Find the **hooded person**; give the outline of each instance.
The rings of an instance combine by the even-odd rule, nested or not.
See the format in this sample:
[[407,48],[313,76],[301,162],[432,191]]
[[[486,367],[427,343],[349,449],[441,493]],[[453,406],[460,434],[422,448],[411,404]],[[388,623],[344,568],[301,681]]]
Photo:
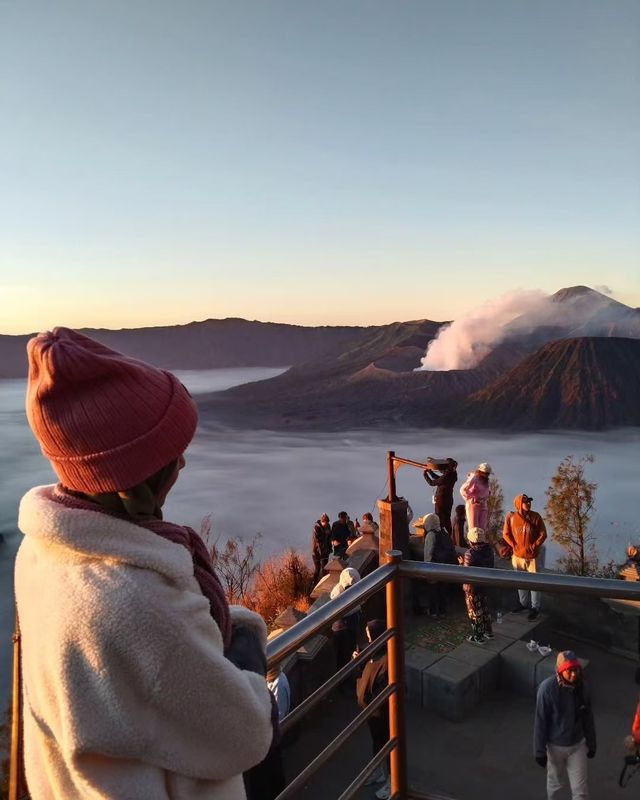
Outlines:
[[588,798],[587,773],[587,761],[596,755],[596,734],[591,702],[584,680],[580,661],[573,650],[559,652],[556,662],[556,673],[542,681],[537,691],[534,730],[534,757],[539,766],[547,769],[547,800],[559,800],[568,782],[571,789],[572,798]]
[[[480,645],[484,644],[486,640],[493,638],[492,622],[486,589],[482,586],[470,584],[463,584],[467,612],[472,628],[472,633],[468,640],[472,643]],[[476,527],[469,529],[467,536],[469,546],[462,559],[462,564],[466,567],[479,567],[490,568],[494,567],[494,557],[492,548],[486,540],[485,530]]]
[[[418,519],[412,526],[425,531],[423,559],[425,563],[457,564],[455,548],[447,531],[442,528],[439,516],[433,512]],[[446,586],[440,581],[428,581],[429,607],[429,616],[436,618],[444,617],[446,613]]]
[[491,465],[483,461],[473,472],[468,474],[467,478],[459,490],[465,502],[467,521],[469,528],[476,527],[486,530],[488,521],[488,501],[490,493],[489,477],[492,471]]
[[[332,623],[332,630],[337,669],[339,669],[350,660],[358,642],[362,614],[360,606],[353,608],[346,615]],[[360,580],[360,573],[355,568],[347,567],[341,571],[338,582],[330,592],[330,599],[334,600]]]
[[21,500],[18,525],[24,535],[15,564],[15,593],[21,632],[25,763],[29,794],[35,799],[89,797],[245,800],[242,773],[263,759],[272,742],[272,704],[266,684],[266,626],[260,617],[241,607],[229,607],[204,542],[192,529],[163,521],[161,508],[184,463],[183,455],[197,427],[197,408],[186,389],[173,374],[127,357],[70,329],[58,328],[31,339],[27,346],[29,369],[26,408],[29,425],[60,482],[31,489]]
[[[547,537],[545,524],[540,514],[531,510],[532,498],[526,494],[519,494],[514,499],[515,512],[509,512],[505,519],[502,537],[504,541],[512,551],[512,565],[514,570],[536,573],[542,568],[542,547]],[[513,610],[517,613],[527,608],[530,601],[530,611],[528,617],[531,621],[539,615],[541,600],[541,592],[518,589],[519,603]]]

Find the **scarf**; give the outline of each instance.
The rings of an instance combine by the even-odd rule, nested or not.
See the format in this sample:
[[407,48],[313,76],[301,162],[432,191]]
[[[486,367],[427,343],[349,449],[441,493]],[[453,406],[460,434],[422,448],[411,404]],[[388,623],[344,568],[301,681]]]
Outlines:
[[95,495],[86,495],[66,488],[59,483],[54,490],[52,499],[67,507],[102,513],[122,519],[144,528],[169,541],[186,547],[192,558],[194,575],[204,596],[209,600],[211,614],[222,634],[225,650],[230,646],[232,629],[229,608],[222,586],[215,572],[210,555],[201,537],[190,527],[178,525],[164,521],[156,497],[156,483],[162,488],[168,476],[173,474],[175,465],[168,465],[142,484],[129,490]]

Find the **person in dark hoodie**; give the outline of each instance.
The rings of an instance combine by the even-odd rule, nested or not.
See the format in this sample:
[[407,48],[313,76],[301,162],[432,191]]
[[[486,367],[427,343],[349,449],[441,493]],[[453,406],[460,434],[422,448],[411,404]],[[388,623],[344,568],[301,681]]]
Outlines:
[[323,574],[325,568],[331,553],[331,529],[329,517],[325,512],[316,522],[313,529],[311,538],[312,556],[314,567],[314,585],[318,583]]
[[466,510],[464,504],[460,504],[455,507],[455,515],[452,521],[452,532],[451,537],[453,542],[456,547],[467,547],[466,535],[468,527],[466,520]]
[[454,487],[458,479],[457,470],[457,462],[449,457],[442,471],[438,472],[432,470],[426,469],[423,474],[424,479],[430,486],[435,487],[434,499],[435,511],[439,518],[441,527],[446,530],[451,536],[452,532],[452,527],[451,514],[453,506],[453,493]]
[[[515,512],[511,512],[506,515],[503,532],[503,540],[512,550],[512,563],[513,569],[518,571],[537,572],[541,569],[541,548],[547,537],[545,524],[540,514],[531,510],[532,498],[525,494],[519,494],[514,499]],[[539,614],[541,597],[540,592],[518,589],[519,603],[513,610],[517,613],[528,608],[530,594],[530,611],[528,616],[529,620],[534,620]]]
[[[492,623],[486,591],[484,587],[471,584],[463,584],[467,611],[472,628],[472,633],[467,640],[473,644],[484,645],[486,640],[493,638]],[[461,560],[462,564],[467,567],[485,567],[492,568],[494,564],[494,557],[492,548],[486,541],[485,533],[483,529],[476,527],[469,529],[467,536],[470,545]]]
[[584,681],[580,661],[573,651],[568,650],[558,653],[555,674],[541,682],[537,694],[534,731],[534,758],[539,765],[547,770],[547,800],[558,800],[568,782],[571,789],[572,800],[588,799],[587,772],[587,761],[596,755],[596,735],[592,707]]
[[333,524],[331,528],[331,544],[333,547],[333,554],[340,558],[344,558],[348,547],[351,541],[355,539],[355,531],[353,524],[349,525],[349,517],[346,511],[342,511],[338,513],[338,518]]

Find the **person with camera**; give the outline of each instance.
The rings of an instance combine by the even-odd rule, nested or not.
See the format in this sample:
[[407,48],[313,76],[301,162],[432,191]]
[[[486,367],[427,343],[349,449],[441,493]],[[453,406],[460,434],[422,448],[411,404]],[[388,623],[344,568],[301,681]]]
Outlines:
[[451,516],[453,505],[453,490],[458,479],[457,470],[457,462],[451,458],[447,458],[442,466],[442,470],[436,471],[429,469],[425,469],[423,475],[424,479],[430,486],[435,487],[434,498],[435,512],[440,521],[440,526],[448,532],[451,537],[452,531],[452,523]]

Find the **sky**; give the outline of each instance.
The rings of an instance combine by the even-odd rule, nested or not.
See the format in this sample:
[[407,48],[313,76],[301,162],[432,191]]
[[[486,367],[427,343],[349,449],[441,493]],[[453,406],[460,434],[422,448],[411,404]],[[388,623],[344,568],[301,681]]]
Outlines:
[[487,299],[521,288],[549,291],[577,284],[608,285],[620,301],[640,307],[640,2],[636,0],[394,0],[134,0],[0,0],[0,333],[24,333],[59,325],[119,328],[180,323],[227,316],[305,324],[374,324],[419,318],[452,319]]

